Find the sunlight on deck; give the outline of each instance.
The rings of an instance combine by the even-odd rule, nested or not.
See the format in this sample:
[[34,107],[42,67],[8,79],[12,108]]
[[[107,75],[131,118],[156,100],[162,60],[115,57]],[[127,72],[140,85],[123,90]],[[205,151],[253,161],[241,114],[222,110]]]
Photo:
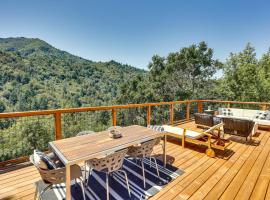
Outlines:
[[[233,136],[230,138],[234,141],[225,152],[217,151],[217,157],[213,158],[207,157],[204,152],[206,148],[195,145],[187,144],[186,148],[182,148],[180,139],[170,138],[168,144],[168,148],[167,152],[169,160],[175,166],[185,171],[185,173],[170,183],[160,192],[150,199],[205,199],[270,199],[270,184],[269,186],[270,175],[269,171],[270,167],[270,133],[266,131],[261,131],[257,137],[253,137],[253,141],[246,142],[244,138]],[[35,190],[33,182],[41,179],[35,167],[24,164],[12,167],[8,167],[0,171],[0,199],[33,199]],[[158,145],[154,152],[162,152]],[[191,121],[187,126],[192,126],[194,125]]]

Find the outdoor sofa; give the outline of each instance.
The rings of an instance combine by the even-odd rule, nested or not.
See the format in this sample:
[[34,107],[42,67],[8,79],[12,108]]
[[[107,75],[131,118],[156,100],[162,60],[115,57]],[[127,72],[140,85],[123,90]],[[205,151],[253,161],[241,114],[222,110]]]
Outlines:
[[254,126],[252,133],[252,135],[256,134],[257,131],[259,126],[270,127],[270,112],[269,110],[265,111],[259,110],[243,109],[233,108],[219,108],[218,111],[218,115],[215,117],[224,118],[232,118],[239,119],[250,120],[254,122],[255,123]]

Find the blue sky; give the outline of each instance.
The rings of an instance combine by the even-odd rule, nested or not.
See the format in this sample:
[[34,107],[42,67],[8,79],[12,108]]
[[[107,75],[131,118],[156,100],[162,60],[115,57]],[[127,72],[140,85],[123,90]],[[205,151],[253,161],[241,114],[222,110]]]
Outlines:
[[44,1],[38,0],[7,0],[0,3],[0,37],[13,37],[20,36],[36,38],[41,38],[56,47],[82,57],[96,61],[107,61],[113,59],[119,62],[146,69],[154,53],[165,57],[169,52],[177,51],[182,47],[205,40],[214,50],[215,57],[223,61],[232,52],[237,52],[243,49],[248,41],[255,47],[258,57],[267,51],[270,46],[270,1],[226,0],[165,0],[161,1],[157,0],[96,0],[80,1],[48,0]]

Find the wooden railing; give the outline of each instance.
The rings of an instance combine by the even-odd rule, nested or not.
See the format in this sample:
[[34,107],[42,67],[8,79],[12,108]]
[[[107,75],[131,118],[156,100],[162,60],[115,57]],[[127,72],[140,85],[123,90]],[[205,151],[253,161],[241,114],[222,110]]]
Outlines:
[[162,102],[156,103],[130,104],[126,105],[101,106],[97,107],[92,107],[70,108],[64,109],[46,110],[32,111],[24,112],[20,112],[0,113],[0,119],[7,118],[14,118],[35,116],[50,115],[54,116],[54,132],[55,130],[54,136],[55,140],[63,139],[62,126],[62,115],[66,113],[79,113],[93,111],[111,111],[112,117],[111,115],[112,124],[113,126],[117,125],[117,112],[122,109],[146,108],[146,121],[147,125],[151,124],[152,108],[160,106],[169,106],[169,122],[171,125],[175,124],[174,114],[175,110],[175,105],[181,104],[186,105],[185,116],[185,120],[189,120],[191,116],[190,113],[190,108],[192,103],[197,103],[197,112],[203,112],[204,104],[208,103],[214,104],[216,103],[221,104],[225,104],[227,108],[235,105],[256,105],[260,107],[260,109],[265,110],[270,107],[270,103],[264,102],[241,102],[231,101],[209,100],[187,100],[185,101]]
[[179,104],[186,104],[186,119],[190,118],[189,108],[190,110],[190,103],[194,103],[193,102],[197,103],[199,101],[197,100],[187,100],[189,101],[185,101],[163,102],[155,103],[133,104],[122,105],[106,106],[92,107],[70,108],[64,109],[46,110],[34,111],[20,112],[0,113],[0,119],[3,118],[30,117],[29,116],[53,115],[54,115],[55,127],[55,139],[58,140],[62,138],[62,122],[61,118],[62,114],[67,113],[76,113],[94,111],[102,111],[111,110],[112,114],[112,124],[114,127],[117,123],[116,118],[117,114],[117,110],[121,109],[125,109],[140,108],[147,107],[147,123],[149,126],[151,119],[151,108],[154,106],[159,106],[166,105],[170,106],[170,123],[173,124],[174,122],[174,114],[173,116],[174,109],[174,105]]

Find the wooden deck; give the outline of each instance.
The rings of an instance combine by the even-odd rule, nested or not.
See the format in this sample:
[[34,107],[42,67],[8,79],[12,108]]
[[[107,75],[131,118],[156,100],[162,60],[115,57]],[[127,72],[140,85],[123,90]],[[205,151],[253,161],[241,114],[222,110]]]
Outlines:
[[[216,158],[209,158],[204,154],[205,148],[194,145],[188,145],[183,149],[180,145],[182,141],[175,139],[169,139],[168,148],[168,158],[173,165],[185,171],[185,173],[169,184],[155,196],[150,200],[159,199],[207,199],[211,200],[216,199],[270,199],[270,158],[269,154],[270,150],[270,132],[260,130],[261,134],[253,138],[253,142],[246,142],[244,138],[232,137],[233,142],[227,151],[223,152],[219,151]],[[0,199],[33,199],[34,193],[34,188],[33,183],[41,178],[33,166],[27,166],[27,163],[20,166],[9,167],[0,171]],[[185,126],[193,126],[193,123],[189,123]],[[161,149],[156,149],[156,151],[161,151]]]

